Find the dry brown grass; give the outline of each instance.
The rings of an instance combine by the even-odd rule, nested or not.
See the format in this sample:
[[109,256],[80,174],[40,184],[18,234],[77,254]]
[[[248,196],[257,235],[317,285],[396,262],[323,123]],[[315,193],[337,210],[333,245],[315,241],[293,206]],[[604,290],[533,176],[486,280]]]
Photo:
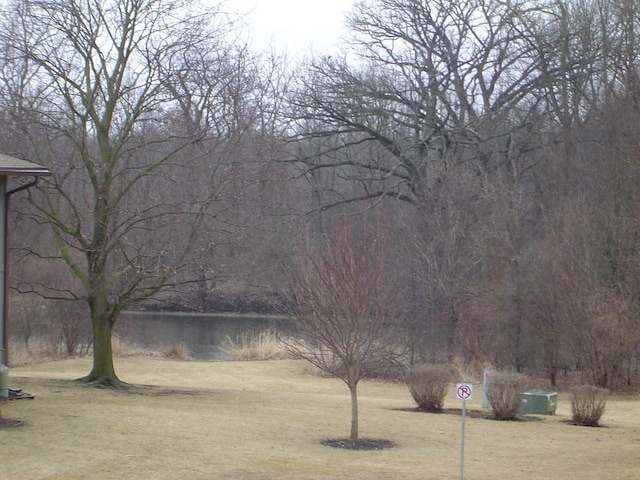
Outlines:
[[[459,478],[460,415],[415,413],[412,399],[404,384],[363,381],[360,386],[361,436],[392,440],[397,447],[382,451],[345,451],[320,445],[321,440],[348,435],[350,414],[348,389],[338,380],[304,374],[304,361],[228,362],[169,361],[157,358],[119,358],[115,364],[121,378],[133,385],[127,392],[82,387],[71,380],[89,372],[91,359],[73,359],[10,370],[11,385],[36,395],[36,399],[13,401],[2,404],[3,415],[24,421],[23,427],[0,431],[1,477],[23,479],[279,479],[444,479]],[[601,428],[587,428],[568,425],[571,411],[567,395],[561,395],[556,417],[539,417],[539,421],[501,422],[468,416],[466,421],[465,478],[469,480],[520,479],[638,479],[640,446],[640,403],[634,398],[610,398]],[[470,411],[480,410],[481,393],[478,386],[472,401],[466,403]],[[451,388],[445,400],[445,409],[461,408]]]

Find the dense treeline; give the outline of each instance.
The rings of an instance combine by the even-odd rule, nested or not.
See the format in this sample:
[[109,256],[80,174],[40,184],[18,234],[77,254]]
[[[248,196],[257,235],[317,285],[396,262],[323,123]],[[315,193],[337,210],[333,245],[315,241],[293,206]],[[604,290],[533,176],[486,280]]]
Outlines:
[[[4,6],[0,88],[0,151],[49,166],[57,174],[16,207],[13,243],[32,253],[12,256],[15,285],[46,297],[82,300],[89,306],[94,333],[108,338],[121,309],[145,300],[178,302],[196,309],[217,295],[271,294],[287,283],[292,254],[329,241],[346,217],[373,217],[390,248],[383,261],[401,299],[395,330],[411,361],[462,361],[520,370],[544,370],[553,384],[562,371],[580,371],[589,383],[612,388],[637,385],[640,363],[640,219],[640,165],[639,54],[640,2],[599,0],[529,2],[518,0],[379,0],[357,3],[347,19],[353,36],[341,53],[287,65],[283,59],[246,49],[238,21],[213,10],[159,0],[64,2],[53,0],[13,0]],[[95,367],[90,379],[117,378],[108,364]],[[111,355],[105,342],[102,355]]]

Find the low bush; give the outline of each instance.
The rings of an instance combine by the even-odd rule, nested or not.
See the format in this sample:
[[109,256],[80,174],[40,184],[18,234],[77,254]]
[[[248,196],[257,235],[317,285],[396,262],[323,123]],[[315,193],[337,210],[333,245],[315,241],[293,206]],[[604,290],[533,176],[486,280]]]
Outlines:
[[442,410],[449,383],[452,381],[453,373],[450,367],[439,365],[423,365],[412,366],[406,376],[406,382],[409,390],[415,402],[421,410],[429,412],[438,412]]
[[522,401],[522,395],[526,388],[527,382],[527,377],[519,373],[505,372],[492,372],[488,382],[487,395],[494,419],[499,420],[512,420],[516,418]]
[[571,391],[571,400],[572,422],[576,425],[594,427],[598,427],[600,419],[604,412],[609,392],[605,389],[589,385],[574,387]]

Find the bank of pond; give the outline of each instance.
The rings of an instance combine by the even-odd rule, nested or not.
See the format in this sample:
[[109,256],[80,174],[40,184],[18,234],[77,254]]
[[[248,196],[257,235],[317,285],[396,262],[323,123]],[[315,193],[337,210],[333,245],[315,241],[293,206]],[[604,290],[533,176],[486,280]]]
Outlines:
[[190,357],[199,360],[221,360],[227,358],[221,346],[227,337],[235,339],[245,335],[256,335],[267,330],[279,329],[284,318],[276,315],[264,315],[253,313],[199,313],[140,311],[126,311],[121,315],[115,330],[120,337],[142,349],[161,351],[170,345],[181,344],[186,348]]

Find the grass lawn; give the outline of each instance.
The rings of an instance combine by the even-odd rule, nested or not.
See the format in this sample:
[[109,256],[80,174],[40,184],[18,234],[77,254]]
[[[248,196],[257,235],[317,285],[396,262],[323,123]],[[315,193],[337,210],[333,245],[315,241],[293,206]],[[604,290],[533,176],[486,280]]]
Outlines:
[[[459,471],[461,416],[456,414],[428,414],[410,411],[414,405],[405,385],[366,381],[360,384],[360,437],[388,439],[396,444],[394,449],[375,451],[351,451],[322,446],[321,440],[349,436],[350,412],[348,389],[338,380],[307,374],[307,364],[300,361],[230,362],[171,361],[154,358],[116,358],[116,368],[121,379],[134,385],[128,392],[83,387],[71,380],[89,372],[90,359],[75,359],[10,370],[10,386],[36,395],[36,399],[0,402],[3,417],[22,420],[24,426],[0,431],[0,478],[25,479],[259,479],[457,479]],[[640,479],[640,399],[611,397],[599,429],[567,425],[571,408],[566,397],[561,394],[557,416],[534,416],[530,421],[502,422],[466,417],[465,480],[524,479]],[[467,410],[480,411],[481,387],[477,386]],[[461,408],[451,388],[444,408]]]

